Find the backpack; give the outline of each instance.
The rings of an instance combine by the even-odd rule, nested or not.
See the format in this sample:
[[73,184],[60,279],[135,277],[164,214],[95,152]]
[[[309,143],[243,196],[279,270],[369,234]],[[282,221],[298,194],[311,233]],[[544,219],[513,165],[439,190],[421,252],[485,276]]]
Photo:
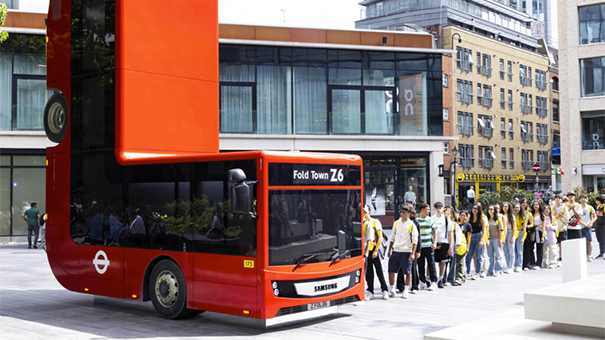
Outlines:
[[45,224],[46,220],[46,213],[44,214],[42,214],[39,220],[39,225],[42,226]]
[[457,239],[460,238],[460,246],[459,244],[457,250],[456,254],[461,256],[465,254],[466,253],[467,245],[467,241],[465,236],[461,229],[460,225],[459,225],[455,223],[454,226],[454,237],[455,243],[457,243]]

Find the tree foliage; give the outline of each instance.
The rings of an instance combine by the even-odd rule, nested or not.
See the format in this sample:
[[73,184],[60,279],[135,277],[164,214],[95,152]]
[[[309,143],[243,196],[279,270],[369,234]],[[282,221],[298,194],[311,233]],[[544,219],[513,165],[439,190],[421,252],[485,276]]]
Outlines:
[[[8,8],[6,4],[0,3],[0,26],[3,26],[5,22],[8,12]],[[4,42],[8,37],[8,32],[0,30],[0,43]]]

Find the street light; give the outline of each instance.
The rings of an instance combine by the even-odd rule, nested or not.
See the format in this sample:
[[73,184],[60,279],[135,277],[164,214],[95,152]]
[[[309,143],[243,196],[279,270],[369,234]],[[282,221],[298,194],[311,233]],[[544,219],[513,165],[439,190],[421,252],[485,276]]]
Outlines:
[[461,37],[459,33],[453,33],[451,39],[452,39],[452,43],[451,44],[452,48],[451,48],[453,51],[454,47],[454,37],[457,36],[458,36],[458,43],[461,43],[462,41]]
[[453,208],[458,209],[456,197],[457,197],[456,188],[456,170],[457,156],[458,150],[455,145],[454,147],[451,151],[453,156],[453,158],[450,165],[450,169],[452,169],[452,164],[453,166],[453,171],[452,190],[452,198]]

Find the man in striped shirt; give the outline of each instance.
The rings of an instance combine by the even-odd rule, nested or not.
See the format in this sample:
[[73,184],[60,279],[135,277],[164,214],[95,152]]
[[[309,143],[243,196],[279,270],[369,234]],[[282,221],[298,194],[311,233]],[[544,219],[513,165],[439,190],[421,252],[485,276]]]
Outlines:
[[[418,262],[419,277],[421,290],[424,284],[431,292],[437,288],[437,280],[434,255],[434,250],[436,249],[437,231],[437,227],[429,215],[430,207],[427,203],[423,203],[418,205],[420,213],[417,219],[420,226],[421,244],[420,256]],[[428,262],[428,267],[430,278],[430,282],[426,280],[425,262]]]

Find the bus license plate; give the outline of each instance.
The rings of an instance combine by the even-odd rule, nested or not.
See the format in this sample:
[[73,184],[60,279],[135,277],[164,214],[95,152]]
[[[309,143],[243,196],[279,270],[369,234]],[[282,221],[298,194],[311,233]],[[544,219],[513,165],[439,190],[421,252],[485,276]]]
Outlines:
[[329,307],[329,302],[327,301],[323,301],[325,302],[321,302],[308,304],[308,309],[309,311],[318,309],[322,308]]

